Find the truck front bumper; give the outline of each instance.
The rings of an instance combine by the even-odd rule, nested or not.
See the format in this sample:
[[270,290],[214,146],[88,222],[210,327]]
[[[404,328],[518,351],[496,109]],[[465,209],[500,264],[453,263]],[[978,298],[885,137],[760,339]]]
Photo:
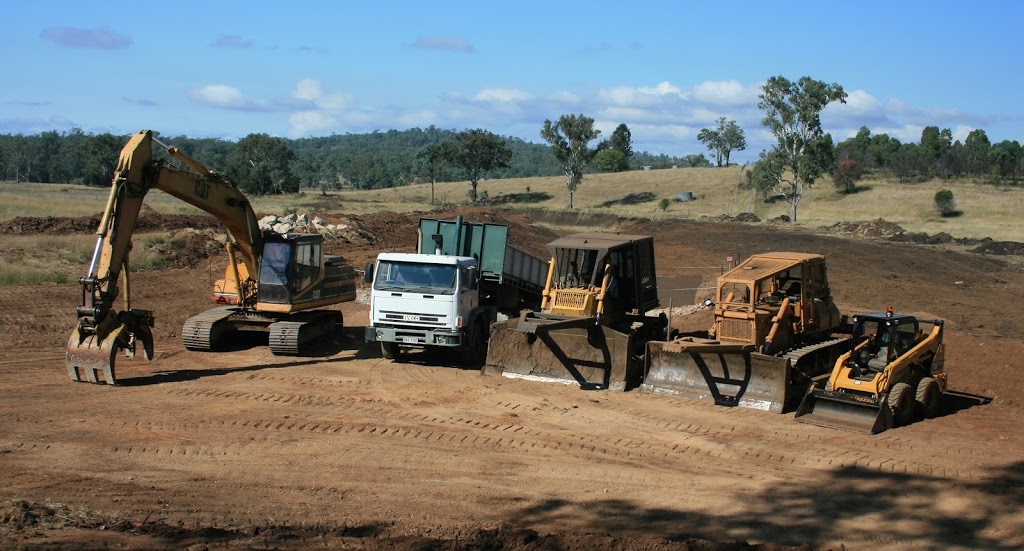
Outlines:
[[422,347],[432,346],[449,347],[460,347],[463,342],[463,336],[461,332],[453,332],[441,329],[432,329],[385,327],[370,327],[366,328],[365,338],[367,342],[384,342],[397,343],[403,345]]

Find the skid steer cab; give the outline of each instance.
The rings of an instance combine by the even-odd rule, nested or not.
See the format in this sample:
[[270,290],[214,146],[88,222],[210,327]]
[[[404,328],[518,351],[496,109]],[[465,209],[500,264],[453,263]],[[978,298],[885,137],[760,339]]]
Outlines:
[[[909,424],[916,419],[936,417],[939,411],[941,395],[947,390],[947,375],[944,370],[943,321],[918,320],[915,316],[895,314],[890,307],[886,312],[855,315],[851,350],[839,358],[827,383],[823,388],[812,389],[805,397],[797,412],[798,421],[816,425],[873,434],[895,427]],[[922,329],[922,325],[931,325],[929,330]]]

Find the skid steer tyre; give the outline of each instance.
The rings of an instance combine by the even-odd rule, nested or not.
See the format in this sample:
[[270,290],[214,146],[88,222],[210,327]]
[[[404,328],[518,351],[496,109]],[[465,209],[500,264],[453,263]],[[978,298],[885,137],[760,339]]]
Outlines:
[[909,384],[903,382],[894,384],[888,395],[887,402],[888,406],[892,414],[893,426],[898,427],[908,425],[912,422],[914,411],[914,398]]
[[930,419],[936,417],[939,411],[939,399],[941,394],[937,381],[930,377],[925,377],[919,382],[916,389],[915,400],[920,416],[925,419]]

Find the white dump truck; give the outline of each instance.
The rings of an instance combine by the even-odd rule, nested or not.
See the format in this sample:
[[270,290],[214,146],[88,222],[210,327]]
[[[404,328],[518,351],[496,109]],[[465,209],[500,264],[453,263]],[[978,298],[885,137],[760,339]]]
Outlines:
[[399,361],[404,350],[415,348],[445,348],[459,353],[461,362],[468,365],[480,364],[485,360],[490,325],[499,319],[518,315],[523,308],[538,308],[549,265],[548,261],[508,244],[508,225],[465,222],[459,216],[456,220],[420,219],[416,253],[385,252],[378,255],[372,274],[372,287],[369,325],[366,331],[366,341],[380,342],[383,357]]

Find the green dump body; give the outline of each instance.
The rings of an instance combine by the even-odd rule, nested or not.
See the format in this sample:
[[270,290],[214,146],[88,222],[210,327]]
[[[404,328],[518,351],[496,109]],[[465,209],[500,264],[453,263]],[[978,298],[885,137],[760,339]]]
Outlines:
[[481,281],[501,285],[511,285],[538,295],[544,288],[548,266],[547,260],[536,256],[510,244],[508,240],[509,229],[507,225],[464,221],[460,218],[455,220],[445,220],[426,218],[419,220],[418,254],[440,254],[475,258],[478,262]]

